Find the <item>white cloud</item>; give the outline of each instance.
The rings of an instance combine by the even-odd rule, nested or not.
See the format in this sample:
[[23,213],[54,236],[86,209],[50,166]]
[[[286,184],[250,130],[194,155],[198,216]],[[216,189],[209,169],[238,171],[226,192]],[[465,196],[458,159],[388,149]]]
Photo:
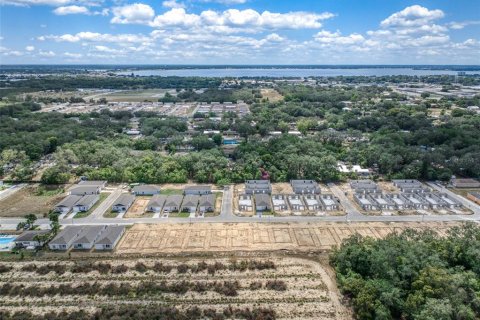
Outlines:
[[49,39],[59,42],[73,42],[71,43],[82,41],[93,42],[132,43],[136,43],[149,42],[150,38],[143,35],[129,34],[104,34],[92,32],[80,32],[76,34],[51,35],[41,36],[36,39],[43,41]]
[[0,5],[10,5],[28,7],[36,5],[44,5],[57,7],[69,5],[69,4],[74,5],[97,6],[104,0],[0,0]]
[[65,6],[59,7],[53,10],[53,13],[57,15],[61,15],[78,14],[90,14],[89,10],[88,8],[84,6],[71,5],[69,6]]
[[65,52],[64,55],[65,56],[69,58],[78,59],[82,57],[83,55],[79,53],[75,53]]
[[57,55],[52,51],[44,51],[40,50],[39,55],[43,57],[53,57]]
[[459,30],[471,25],[479,25],[480,23],[480,21],[465,21],[461,22],[452,22],[447,24],[447,25],[450,29]]
[[226,5],[228,5],[243,4],[247,2],[247,0],[203,0],[201,1],[207,3],[211,2],[218,3]]
[[381,27],[408,27],[421,26],[429,23],[430,22],[444,17],[444,12],[438,9],[432,10],[428,9],[419,5],[413,5],[393,14],[386,19],[381,22]]
[[178,2],[175,0],[167,0],[162,2],[162,6],[168,8],[185,8],[185,4],[180,2]]
[[361,43],[365,41],[365,39],[362,35],[357,33],[351,34],[347,36],[342,36],[340,32],[338,31],[334,33],[327,31],[321,30],[323,31],[318,32],[314,37],[316,41],[321,43],[328,44],[335,44],[348,45]]
[[272,34],[267,35],[265,39],[269,41],[276,42],[280,42],[285,40],[286,39],[282,37],[276,33],[272,33]]
[[112,23],[123,24],[146,24],[150,22],[154,17],[155,13],[152,7],[148,5],[140,3],[134,3],[134,4],[117,7],[113,8],[113,14],[114,16],[111,20]]
[[26,45],[25,50],[30,52],[35,50],[35,47],[33,46],[27,46]]

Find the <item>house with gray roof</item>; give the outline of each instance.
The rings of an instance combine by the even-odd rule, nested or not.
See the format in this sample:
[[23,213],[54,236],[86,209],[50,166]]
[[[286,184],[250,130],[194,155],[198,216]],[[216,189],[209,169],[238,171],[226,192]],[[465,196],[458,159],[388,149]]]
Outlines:
[[317,211],[322,209],[322,204],[320,200],[318,195],[312,194],[308,194],[303,196],[304,203],[305,203],[309,211]]
[[184,194],[187,195],[205,195],[210,194],[212,193],[211,188],[211,186],[205,185],[198,185],[196,186],[189,186],[184,189]]
[[267,194],[259,193],[261,194],[255,194],[254,198],[255,200],[255,207],[257,212],[268,211],[272,211],[272,206],[270,196]]
[[166,201],[167,197],[168,196],[162,195],[157,195],[159,194],[155,195],[154,195],[150,200],[147,205],[146,210],[150,212],[157,212],[157,213],[161,212],[164,205]]
[[393,185],[400,189],[402,192],[407,193],[420,193],[429,192],[430,188],[425,187],[420,181],[412,179],[404,179],[400,180],[396,179],[398,180],[392,180]]
[[113,250],[122,236],[125,232],[125,226],[119,226],[109,225],[100,235],[95,244],[95,250]]
[[114,201],[113,205],[112,206],[112,211],[117,212],[125,212],[128,210],[135,200],[135,196],[131,194],[127,194],[125,193],[121,195],[120,195],[118,199]]
[[431,207],[430,206],[429,202],[419,195],[414,193],[404,193],[403,195],[409,202],[412,209],[428,209]]
[[381,193],[373,193],[369,195],[375,202],[380,210],[394,210],[396,209],[396,205],[394,201],[393,201],[388,197],[387,197]]
[[385,197],[388,198],[395,203],[397,209],[400,210],[405,210],[410,209],[411,205],[410,201],[401,194],[393,193],[391,194],[386,194]]
[[102,189],[106,187],[107,181],[89,180],[80,180],[82,181],[78,182],[78,185],[87,186],[97,186],[101,188]]
[[304,203],[301,195],[293,194],[291,195],[287,195],[287,200],[289,204],[292,211],[305,211],[306,207]]
[[271,198],[272,198],[273,207],[274,211],[281,211],[288,210],[288,206],[286,200],[286,196],[282,194],[272,194]]
[[271,185],[269,180],[247,180],[245,183],[245,193],[248,194],[262,194],[260,193],[267,194],[271,194],[272,190]]
[[106,228],[108,226],[105,225],[101,226],[85,226],[72,243],[73,249],[82,250],[88,250],[93,248],[94,244]]
[[355,193],[353,196],[355,201],[363,210],[368,211],[372,210],[377,211],[375,210],[380,210],[380,208],[375,200],[367,193]]
[[204,195],[200,196],[199,203],[199,211],[202,212],[212,212],[215,210],[215,206],[216,198],[214,194],[209,194],[211,195]]
[[253,211],[253,206],[252,195],[242,194],[240,196],[239,194],[238,206],[240,211],[251,212]]
[[451,177],[450,183],[453,187],[458,188],[480,188],[480,182],[474,179],[468,178],[457,178],[454,176]]
[[447,203],[442,199],[435,194],[433,193],[426,193],[421,195],[421,197],[429,203],[430,208],[434,209],[438,209],[447,207]]
[[317,182],[313,180],[291,180],[290,183],[295,194],[320,194],[320,188]]
[[199,195],[195,195],[189,194],[185,196],[183,200],[182,205],[181,211],[186,212],[196,212],[197,208],[199,203],[200,197]]
[[25,247],[23,248],[32,247],[39,247],[44,245],[44,242],[38,241],[36,237],[39,236],[43,236],[51,232],[49,231],[51,230],[30,230],[24,232],[14,240],[15,243],[17,247]]
[[381,192],[377,184],[371,180],[366,179],[364,180],[353,180],[350,182],[350,186],[355,193],[362,193],[364,194]]
[[142,184],[143,185],[138,185],[133,187],[132,192],[133,193],[137,196],[146,195],[151,196],[155,195],[160,194],[160,187],[154,185],[150,185]]
[[456,199],[445,193],[440,193],[436,195],[445,203],[445,206],[451,209],[457,209],[462,208],[463,205]]
[[82,226],[68,226],[62,230],[50,241],[48,245],[51,250],[68,250],[71,246],[76,237],[80,234],[84,227]]
[[183,198],[183,196],[181,195],[169,195],[166,200],[163,210],[163,212],[167,213],[170,212],[177,212],[181,209],[180,208]]
[[323,194],[319,196],[318,197],[322,204],[322,209],[326,211],[336,211],[340,209],[339,201],[340,200],[331,194]]
[[98,194],[94,194],[92,195],[86,195],[76,202],[72,209],[73,209],[74,212],[85,212],[91,209],[99,199],[100,198]]
[[72,195],[81,195],[79,196],[90,195],[99,194],[101,190],[101,188],[102,187],[98,186],[78,185],[73,187],[68,192]]
[[75,204],[82,198],[82,196],[76,195],[69,195],[55,205],[54,210],[56,212],[60,214],[64,214],[70,212]]

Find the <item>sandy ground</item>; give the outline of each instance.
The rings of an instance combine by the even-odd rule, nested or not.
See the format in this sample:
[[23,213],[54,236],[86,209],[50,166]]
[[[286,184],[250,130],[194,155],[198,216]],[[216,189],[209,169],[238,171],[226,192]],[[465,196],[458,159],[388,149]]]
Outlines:
[[39,185],[29,185],[6,198],[0,201],[0,217],[22,217],[28,214],[33,213],[40,217],[42,217],[50,212],[55,204],[59,202],[65,195],[59,194],[52,196],[38,196],[34,194]]
[[283,100],[283,96],[274,89],[261,89],[261,93],[263,98],[269,98],[267,99],[271,102],[277,102]]
[[115,254],[162,253],[212,252],[255,251],[265,251],[288,250],[299,252],[322,251],[329,250],[340,244],[342,240],[355,233],[376,238],[381,238],[394,231],[400,231],[406,228],[422,228],[429,227],[441,233],[456,223],[420,223],[416,222],[408,223],[351,223],[349,224],[316,222],[318,223],[273,223],[269,224],[251,223],[207,223],[183,225],[161,224],[137,224],[128,230],[117,246]]
[[138,196],[135,200],[131,207],[128,210],[125,215],[125,218],[132,218],[141,217],[145,216],[145,209],[148,204],[149,200],[150,202],[150,197]]

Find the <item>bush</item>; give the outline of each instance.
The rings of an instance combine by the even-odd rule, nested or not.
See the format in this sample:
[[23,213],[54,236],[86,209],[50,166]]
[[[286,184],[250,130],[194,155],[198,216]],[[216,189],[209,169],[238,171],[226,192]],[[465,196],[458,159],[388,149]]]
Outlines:
[[286,283],[284,281],[280,280],[270,280],[266,283],[265,287],[270,290],[282,291],[286,291],[287,287]]

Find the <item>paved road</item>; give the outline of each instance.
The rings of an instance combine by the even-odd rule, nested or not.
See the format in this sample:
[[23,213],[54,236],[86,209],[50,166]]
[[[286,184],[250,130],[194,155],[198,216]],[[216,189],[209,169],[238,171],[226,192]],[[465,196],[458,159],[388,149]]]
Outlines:
[[111,207],[116,199],[121,195],[122,191],[121,187],[119,187],[114,190],[90,215],[89,217],[93,219],[101,218],[106,211]]
[[[224,198],[220,215],[216,217],[194,218],[187,219],[183,218],[153,219],[155,218],[103,218],[102,214],[94,216],[93,214],[85,218],[73,219],[66,219],[60,220],[62,224],[96,225],[105,224],[124,224],[128,225],[136,223],[189,223],[193,222],[197,223],[220,222],[224,223],[229,222],[294,222],[345,222],[346,220],[350,222],[419,222],[423,221],[427,222],[444,221],[469,221],[480,222],[480,207],[472,203],[468,200],[451,192],[446,189],[433,184],[429,183],[430,186],[441,192],[447,193],[460,201],[475,213],[471,215],[428,215],[390,216],[369,216],[361,214],[347,198],[339,188],[334,185],[330,185],[331,190],[341,201],[348,213],[347,220],[345,216],[297,216],[261,218],[257,216],[253,217],[239,217],[234,215],[232,211],[232,198],[233,192],[232,187],[224,191]],[[10,226],[14,227],[24,219],[15,219],[0,219],[0,226],[4,229]],[[43,226],[49,224],[48,219],[40,219],[36,222]],[[112,197],[112,202],[116,199],[111,194],[104,202]]]

